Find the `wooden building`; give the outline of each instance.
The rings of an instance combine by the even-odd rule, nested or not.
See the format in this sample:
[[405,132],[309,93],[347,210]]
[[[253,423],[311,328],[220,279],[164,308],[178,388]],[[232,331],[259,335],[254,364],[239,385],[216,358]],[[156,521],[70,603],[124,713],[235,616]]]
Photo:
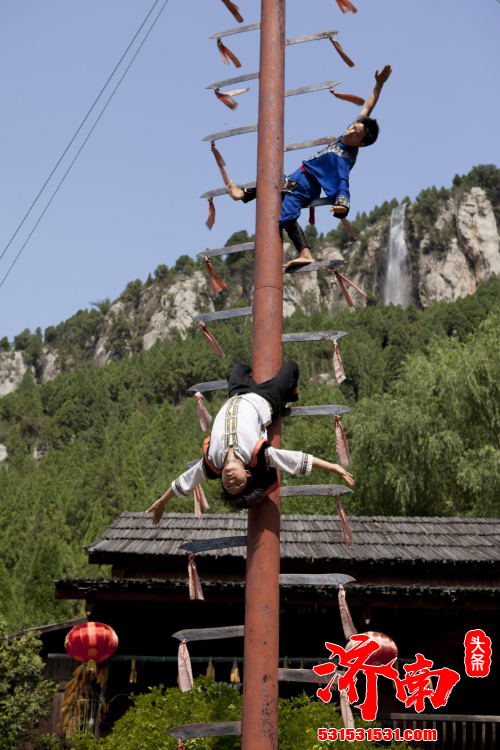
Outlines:
[[[354,543],[350,550],[345,546],[339,521],[333,516],[282,516],[281,545],[281,573],[345,573],[356,579],[346,587],[347,600],[358,631],[375,630],[391,636],[399,646],[399,669],[419,652],[434,661],[434,668],[451,667],[462,675],[443,711],[458,718],[500,714],[495,686],[499,677],[500,569],[500,519],[480,519],[400,517],[350,517]],[[117,631],[120,640],[110,683],[110,695],[122,695],[112,703],[111,722],[128,708],[126,693],[146,691],[151,684],[176,685],[177,672],[176,659],[178,641],[170,636],[177,631],[192,628],[244,625],[245,546],[196,553],[196,562],[204,593],[204,601],[189,601],[186,551],[180,549],[182,543],[226,537],[246,537],[246,514],[208,514],[199,519],[187,514],[169,513],[156,528],[146,514],[125,512],[86,550],[91,563],[96,565],[96,578],[57,580],[56,598],[84,599],[90,619],[107,623]],[[287,581],[281,585],[280,657],[287,657],[292,667],[309,666],[327,659],[325,640],[344,645],[336,588],[308,586]],[[229,681],[232,658],[237,657],[242,670],[243,638],[189,644],[194,674],[205,673],[209,656],[213,656],[217,680]],[[493,640],[493,661],[489,677],[475,680],[465,675],[463,641],[468,630],[480,628]],[[381,678],[379,682],[379,710],[382,714],[407,712],[404,706],[395,700],[393,687]],[[137,656],[138,684],[129,686],[130,658]],[[284,696],[297,692],[298,687],[288,682],[279,688]],[[493,740],[490,721],[486,741]]]

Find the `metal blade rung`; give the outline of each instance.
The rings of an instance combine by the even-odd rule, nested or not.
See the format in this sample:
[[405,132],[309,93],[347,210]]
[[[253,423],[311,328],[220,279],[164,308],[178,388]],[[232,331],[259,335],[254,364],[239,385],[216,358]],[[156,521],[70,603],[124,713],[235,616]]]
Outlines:
[[191,642],[240,637],[244,637],[244,625],[240,626],[233,626],[216,628],[194,629],[190,629],[179,631],[173,634],[172,637],[181,641],[185,640]]
[[[315,200],[303,207],[303,208],[318,207],[328,205],[334,205],[334,200],[330,198],[320,198]],[[228,195],[226,187],[208,191],[199,197],[201,198],[218,197],[224,195]],[[251,181],[253,182],[241,183],[236,186],[242,189],[249,188],[253,188],[257,185],[256,181]]]
[[315,406],[302,406],[289,408],[283,412],[283,416],[290,417],[313,416],[330,416],[343,414],[351,411],[349,407],[334,405],[319,405]]
[[256,245],[252,242],[248,243],[244,243],[227,247],[204,251],[205,252],[198,253],[196,257],[204,258],[207,257],[209,258],[221,256],[237,252],[243,252],[249,250],[254,250],[255,246]]
[[338,268],[342,266],[344,261],[340,260],[333,260],[329,261],[323,261],[315,263],[312,263],[302,266],[291,267],[291,268],[285,270],[285,274],[289,275],[293,275],[299,273],[309,273],[319,271],[328,270],[332,270]]
[[[317,146],[326,145],[337,139],[338,136],[332,135],[284,145],[284,152],[287,152],[304,149]],[[210,142],[221,139],[259,131],[257,125],[253,125],[251,126],[246,126],[225,131],[221,131],[207,136],[202,139],[203,142],[207,141]]]
[[321,90],[328,89],[335,86],[339,85],[342,81],[328,81],[323,83],[315,84],[287,91],[285,91],[284,96],[287,97],[309,93],[315,92]]
[[168,730],[168,735],[178,739],[185,740],[206,737],[216,737],[241,735],[241,722],[222,722],[218,723],[208,723],[185,725],[181,725]]
[[207,322],[242,317],[252,315],[252,307],[244,307],[230,310],[201,314],[193,318],[194,323],[203,321]]
[[237,536],[235,537],[227,537],[204,540],[196,540],[183,543],[179,548],[184,551],[196,553],[212,550],[241,547],[246,546],[247,542],[247,536]]
[[219,390],[226,390],[228,387],[228,380],[221,380],[219,381],[214,381],[203,383],[196,384],[188,389],[188,392],[197,392],[204,393]]
[[305,586],[338,586],[339,584],[346,585],[355,581],[356,579],[351,576],[344,574],[280,574],[279,581],[280,585]]
[[225,79],[214,83],[207,86],[206,89],[218,89],[238,83],[256,79],[258,79],[260,75],[259,71],[241,76],[237,76],[229,79]]
[[215,39],[223,37],[240,33],[243,33],[255,30],[259,30],[261,25],[259,23],[255,24],[247,25],[215,33],[208,38]]
[[331,496],[335,497],[347,494],[352,494],[353,490],[343,485],[290,485],[290,486],[281,486],[281,497],[295,497],[318,496]]
[[202,141],[215,141],[224,138],[232,137],[237,135],[249,133],[258,131],[258,125],[249,125],[251,126],[246,126],[218,132],[207,136],[202,139]]
[[321,331],[317,332],[305,332],[282,334],[282,343],[290,343],[308,341],[317,341],[322,340],[331,341],[335,341],[348,334],[346,332],[336,331]]
[[327,39],[338,34],[338,31],[326,31],[324,32],[290,38],[285,40],[285,45],[287,46],[295,44],[302,43],[324,39]]
[[317,675],[313,670],[305,669],[284,669],[278,668],[278,681],[283,682],[290,682],[311,683],[326,684],[331,680],[331,675],[324,675],[326,676]]
[[301,142],[292,143],[284,146],[284,152],[286,152],[304,149],[311,147],[323,145],[327,145],[336,140],[338,136],[332,135],[309,140]]

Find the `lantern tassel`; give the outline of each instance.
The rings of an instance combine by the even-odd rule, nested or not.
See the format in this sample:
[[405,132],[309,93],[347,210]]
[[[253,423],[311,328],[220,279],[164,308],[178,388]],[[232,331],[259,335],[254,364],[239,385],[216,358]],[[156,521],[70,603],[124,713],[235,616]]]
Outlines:
[[351,529],[341,499],[337,496],[336,501],[337,513],[339,517],[341,524],[345,543],[347,548],[351,547],[353,543],[353,539]]
[[361,97],[355,95],[340,93],[336,92],[333,87],[330,87],[330,92],[337,98],[346,101],[350,102],[358,106],[363,106],[366,100]]
[[222,42],[221,38],[217,38],[217,45],[224,64],[229,65],[231,60],[237,69],[241,67],[241,63],[238,59]]
[[196,392],[194,397],[195,397],[197,404],[197,412],[201,429],[205,432],[209,431],[210,424],[212,420],[212,417],[206,408],[204,404],[204,395],[200,392]]
[[230,682],[234,684],[240,684],[241,681],[238,667],[236,658],[234,658],[232,666],[230,678]]
[[357,634],[357,631],[353,623],[352,619],[346,600],[345,590],[342,584],[339,584],[338,600],[343,631],[347,642],[352,636]]
[[348,699],[346,690],[340,690],[340,701],[341,713],[344,726],[347,729],[354,729],[354,720],[351,708]]
[[215,681],[215,670],[213,662],[212,657],[210,656],[206,672],[206,677],[212,677]]
[[204,321],[200,321],[199,325],[202,329],[203,334],[217,357],[225,358],[225,355],[222,349],[211,333],[208,330]]
[[209,281],[212,293],[216,294],[223,291],[227,291],[228,287],[215,270],[211,262],[208,257],[205,257],[205,267],[207,271],[209,277]]
[[348,466],[352,464],[348,443],[341,423],[341,419],[339,415],[335,415],[335,435],[336,451],[339,464],[344,467]]
[[350,1],[351,0],[336,0],[337,3],[342,13],[350,12],[357,13],[357,9],[355,7]]
[[285,656],[283,662],[283,669],[290,669],[290,664],[287,656]]
[[189,653],[187,647],[187,640],[185,639],[179,644],[178,655],[178,681],[180,692],[187,692],[193,688],[193,677]]
[[188,564],[189,586],[189,594],[191,600],[204,600],[203,593],[195,562],[195,554],[192,552],[188,552]]
[[129,678],[129,683],[133,684],[137,682],[136,657],[135,659],[135,656],[132,660],[131,665],[131,670]]
[[333,359],[334,373],[336,381],[339,385],[346,379],[338,345],[337,340],[334,340],[334,350]]
[[238,104],[233,98],[235,96],[240,95],[250,90],[249,88],[237,90],[229,91],[231,92],[220,93],[219,88],[215,88],[214,92],[217,98],[229,108],[233,111],[237,110]]
[[208,229],[211,230],[215,222],[216,212],[212,197],[208,198],[209,207],[209,211],[207,219],[205,223]]
[[227,185],[229,181],[228,176],[224,168],[226,165],[225,161],[220,153],[216,147],[214,141],[211,141],[211,149],[222,176],[225,185]]
[[[239,12],[239,7],[230,0],[221,0],[239,23],[243,23],[244,19]],[[342,0],[345,1],[347,0]]]
[[329,37],[331,41],[338,53],[346,64],[350,67],[354,67],[355,63],[351,59],[344,51],[342,47],[339,42],[331,37]]

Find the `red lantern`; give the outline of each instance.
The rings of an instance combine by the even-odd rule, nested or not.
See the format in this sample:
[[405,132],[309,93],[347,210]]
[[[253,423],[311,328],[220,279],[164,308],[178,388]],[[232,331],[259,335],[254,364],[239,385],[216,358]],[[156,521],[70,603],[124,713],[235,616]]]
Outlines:
[[96,672],[96,664],[104,661],[114,654],[118,645],[118,637],[114,630],[108,625],[96,622],[89,622],[84,624],[76,626],[67,634],[65,641],[65,648],[69,655],[74,659],[80,662],[86,662],[90,671]]
[[[365,663],[369,665],[377,666],[390,664],[393,660],[397,658],[398,650],[396,643],[389,637],[382,633],[374,631],[368,631],[359,635],[366,635],[372,640],[379,644],[379,649],[368,658]],[[350,640],[346,646],[346,650],[349,650],[359,644],[359,642]]]

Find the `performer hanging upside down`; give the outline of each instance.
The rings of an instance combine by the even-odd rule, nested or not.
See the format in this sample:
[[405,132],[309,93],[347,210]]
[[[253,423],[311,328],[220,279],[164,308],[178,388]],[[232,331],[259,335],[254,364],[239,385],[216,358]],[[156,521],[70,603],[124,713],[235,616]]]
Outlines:
[[297,386],[299,375],[298,365],[294,362],[286,362],[275,378],[257,385],[251,376],[251,368],[243,364],[235,365],[230,375],[228,385],[229,400],[225,403],[214,420],[211,435],[204,442],[203,450],[204,456],[198,463],[173,481],[167,492],[149,508],[147,512],[154,511],[153,524],[159,523],[167,502],[175,496],[183,498],[192,494],[195,488],[206,480],[222,479],[223,499],[232,508],[248,508],[256,505],[278,486],[277,468],[292,474],[310,474],[313,468],[334,472],[353,487],[354,483],[352,475],[340,466],[314,457],[306,453],[273,448],[267,441],[267,427],[284,409],[287,402],[298,400]]
[[[304,232],[298,223],[301,209],[320,197],[321,189],[325,191],[326,196],[336,202],[330,209],[338,219],[346,218],[349,212],[350,204],[349,174],[356,161],[359,148],[371,145],[377,140],[379,129],[377,121],[369,117],[378,100],[383,86],[393,71],[390,65],[386,65],[381,73],[375,72],[376,85],[361,114],[346,130],[342,135],[324,149],[314,156],[304,160],[300,168],[286,178],[283,193],[283,205],[279,225],[284,228],[299,254],[298,258],[289,262],[284,268],[303,265],[314,262]],[[231,180],[227,186],[227,193],[235,200],[240,200],[246,203],[256,198],[257,188],[240,189]]]

